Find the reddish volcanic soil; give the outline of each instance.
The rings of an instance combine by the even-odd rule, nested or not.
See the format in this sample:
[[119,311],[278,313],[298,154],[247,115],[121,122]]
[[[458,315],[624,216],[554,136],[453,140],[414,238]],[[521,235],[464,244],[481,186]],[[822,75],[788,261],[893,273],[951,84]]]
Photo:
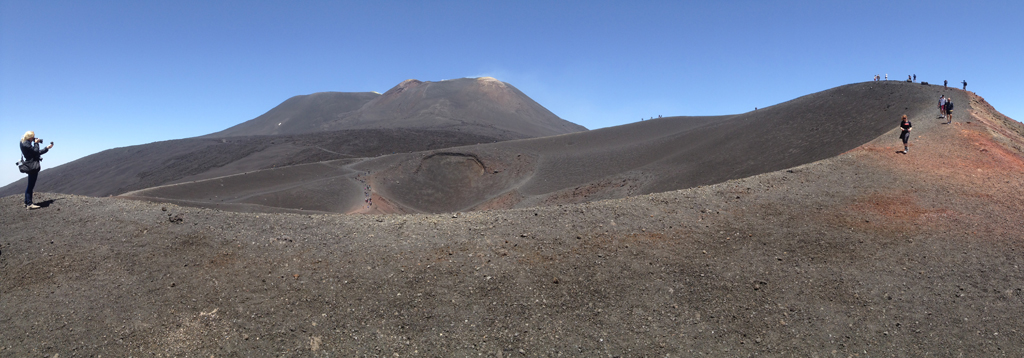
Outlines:
[[1024,309],[1024,237],[1020,230],[1024,208],[1024,126],[1001,115],[973,94],[951,90],[959,105],[955,124],[945,126],[934,116],[915,116],[910,154],[898,154],[898,116],[892,117],[892,131],[836,156],[789,168],[689,189],[585,203],[451,214],[369,215],[239,213],[130,200],[38,193],[43,210],[22,210],[17,195],[0,198],[0,251],[0,356],[209,356],[786,356],[961,356],[1016,357],[1024,355],[1024,338],[1019,315]]

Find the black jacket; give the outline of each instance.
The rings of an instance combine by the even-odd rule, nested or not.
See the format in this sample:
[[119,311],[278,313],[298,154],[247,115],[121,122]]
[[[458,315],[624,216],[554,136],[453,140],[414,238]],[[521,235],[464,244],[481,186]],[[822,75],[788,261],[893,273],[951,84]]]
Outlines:
[[49,150],[46,147],[40,148],[39,143],[35,143],[34,141],[20,141],[20,147],[22,154],[25,158],[25,162],[41,161],[41,155],[46,153]]

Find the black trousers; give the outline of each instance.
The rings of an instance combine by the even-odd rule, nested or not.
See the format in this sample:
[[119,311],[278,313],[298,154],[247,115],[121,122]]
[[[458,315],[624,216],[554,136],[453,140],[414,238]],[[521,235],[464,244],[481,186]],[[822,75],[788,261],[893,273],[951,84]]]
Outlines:
[[32,199],[34,187],[36,183],[38,177],[39,171],[28,172],[28,182],[25,194],[25,204],[28,205],[34,204],[33,203]]

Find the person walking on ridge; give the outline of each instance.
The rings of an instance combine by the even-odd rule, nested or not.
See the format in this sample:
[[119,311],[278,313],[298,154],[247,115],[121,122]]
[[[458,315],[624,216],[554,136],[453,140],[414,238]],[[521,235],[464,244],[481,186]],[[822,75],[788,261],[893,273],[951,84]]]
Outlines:
[[938,105],[938,109],[940,114],[939,118],[943,118],[945,115],[945,107],[946,99],[943,94],[942,96],[941,94]]
[[948,88],[948,81],[946,80],[944,80],[944,88]]
[[951,98],[947,98],[945,110],[946,110],[946,114],[947,122],[946,124],[951,124],[952,118],[952,113],[954,105],[953,100],[952,102]]
[[903,154],[908,154],[908,146],[909,134],[912,128],[912,123],[908,120],[907,115],[903,115],[901,121],[900,128],[903,128],[899,138],[903,141],[904,147]]
[[28,175],[27,189],[26,187],[24,202],[26,209],[33,210],[41,207],[33,203],[33,191],[37,180],[40,167],[41,155],[47,153],[53,146],[52,141],[49,146],[40,149],[39,144],[43,141],[35,137],[34,131],[27,131],[20,140],[20,148],[21,152],[24,157],[24,162],[35,168],[25,173]]
[[963,86],[963,90],[966,91],[966,88],[967,84],[966,80],[963,80],[962,82]]

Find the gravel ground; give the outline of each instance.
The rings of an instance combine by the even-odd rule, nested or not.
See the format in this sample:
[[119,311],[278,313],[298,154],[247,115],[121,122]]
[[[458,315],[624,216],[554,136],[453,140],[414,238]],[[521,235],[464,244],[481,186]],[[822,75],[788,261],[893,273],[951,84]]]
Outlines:
[[953,125],[917,124],[935,128],[913,139],[910,155],[894,154],[902,146],[895,131],[836,157],[784,170],[692,189],[581,204],[429,215],[323,215],[240,213],[119,199],[36,193],[44,209],[26,211],[17,195],[0,198],[0,328],[0,356],[547,356],[1023,356],[1024,338],[1018,315],[1024,308],[1024,236],[1019,231],[1024,204],[1024,163],[1019,129],[971,95],[971,109]]

